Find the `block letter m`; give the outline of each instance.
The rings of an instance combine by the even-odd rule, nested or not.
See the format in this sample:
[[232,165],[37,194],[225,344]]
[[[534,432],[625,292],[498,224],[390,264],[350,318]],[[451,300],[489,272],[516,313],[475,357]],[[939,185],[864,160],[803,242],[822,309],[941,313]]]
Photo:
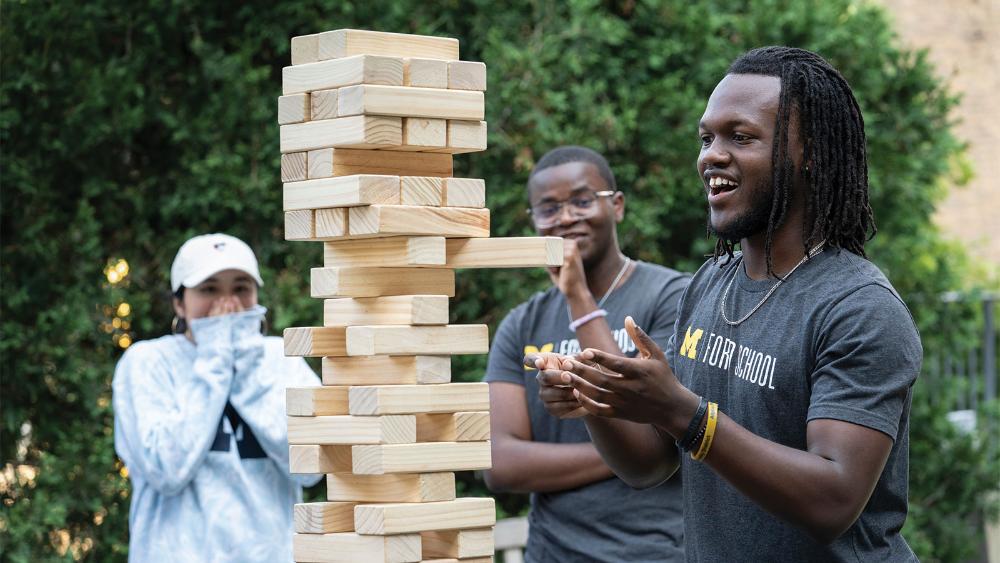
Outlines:
[[[541,348],[531,345],[524,345],[524,355],[526,356],[530,354],[545,353],[551,353],[554,349],[554,343],[547,343],[543,345],[542,344]],[[524,365],[524,369],[528,371],[535,369]]]
[[692,335],[691,327],[688,327],[679,351],[681,355],[689,357],[691,359],[695,359],[697,354],[697,346],[700,339],[703,335],[703,329],[696,329]]

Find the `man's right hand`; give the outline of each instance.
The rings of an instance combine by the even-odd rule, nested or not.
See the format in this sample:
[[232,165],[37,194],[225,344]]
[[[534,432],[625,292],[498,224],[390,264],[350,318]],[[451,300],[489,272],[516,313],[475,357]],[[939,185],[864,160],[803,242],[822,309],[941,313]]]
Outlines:
[[590,293],[582,260],[575,240],[569,239],[563,239],[564,247],[564,257],[562,265],[556,268],[548,268],[548,272],[552,282],[565,297],[570,298],[585,292]]
[[563,419],[577,418],[587,415],[587,411],[575,397],[570,382],[570,376],[564,372],[563,364],[572,358],[558,354],[549,353],[528,354],[524,359],[524,365],[539,370],[536,379],[539,385],[539,396],[548,412],[555,417]]

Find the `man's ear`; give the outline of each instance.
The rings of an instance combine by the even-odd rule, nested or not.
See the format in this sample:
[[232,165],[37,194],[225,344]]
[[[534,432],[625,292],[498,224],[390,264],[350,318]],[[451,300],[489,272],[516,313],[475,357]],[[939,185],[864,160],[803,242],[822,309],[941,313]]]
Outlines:
[[615,212],[615,219],[616,223],[620,223],[624,220],[625,206],[625,197],[624,193],[620,191],[618,191],[611,197]]

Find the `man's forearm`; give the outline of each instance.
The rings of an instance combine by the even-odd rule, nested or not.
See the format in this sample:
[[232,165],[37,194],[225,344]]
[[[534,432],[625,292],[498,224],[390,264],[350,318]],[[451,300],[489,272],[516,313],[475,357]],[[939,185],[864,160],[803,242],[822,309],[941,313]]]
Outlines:
[[493,442],[493,468],[486,472],[486,481],[491,490],[513,492],[553,492],[576,488],[598,481],[610,478],[614,475],[591,443],[574,443],[568,444],[536,442],[510,438]]
[[593,443],[603,459],[617,476],[634,488],[648,488],[659,484],[671,477],[679,466],[679,460],[676,448],[667,444],[653,426],[587,415],[584,420]]

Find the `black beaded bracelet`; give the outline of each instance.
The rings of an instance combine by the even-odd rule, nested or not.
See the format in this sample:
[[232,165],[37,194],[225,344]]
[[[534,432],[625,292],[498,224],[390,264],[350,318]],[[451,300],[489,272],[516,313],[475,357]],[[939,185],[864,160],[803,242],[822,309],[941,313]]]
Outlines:
[[674,443],[684,451],[689,451],[696,438],[696,434],[700,428],[700,423],[706,413],[708,406],[708,401],[704,397],[700,397],[699,405],[683,437]]

